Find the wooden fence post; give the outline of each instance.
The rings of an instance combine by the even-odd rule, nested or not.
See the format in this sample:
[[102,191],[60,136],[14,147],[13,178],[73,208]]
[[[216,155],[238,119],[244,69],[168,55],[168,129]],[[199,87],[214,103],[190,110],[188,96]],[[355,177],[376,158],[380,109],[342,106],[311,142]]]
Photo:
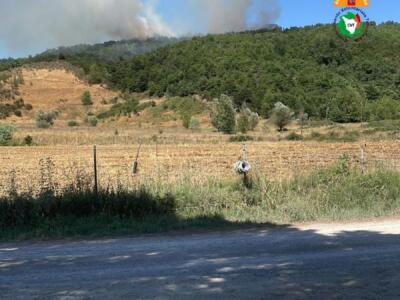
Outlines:
[[98,201],[98,181],[97,164],[97,152],[96,145],[94,145],[93,148],[93,159],[94,177],[94,191],[96,199],[97,203]]
[[360,162],[361,174],[364,175],[366,171],[365,166],[365,156],[364,145],[361,145],[360,150],[361,151],[360,154]]

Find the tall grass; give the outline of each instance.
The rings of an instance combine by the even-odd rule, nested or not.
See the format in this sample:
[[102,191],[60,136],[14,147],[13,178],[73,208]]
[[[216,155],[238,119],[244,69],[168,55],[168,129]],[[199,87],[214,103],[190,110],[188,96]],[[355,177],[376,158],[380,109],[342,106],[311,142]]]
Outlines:
[[93,192],[90,183],[79,177],[66,188],[59,190],[56,183],[42,185],[47,187],[36,195],[21,194],[11,189],[8,195],[0,198],[0,237],[5,238],[47,236],[83,235],[121,233],[150,232],[191,227],[212,227],[230,224],[253,224],[299,222],[305,221],[357,219],[377,216],[394,215],[400,213],[400,173],[382,169],[364,175],[352,167],[344,157],[332,166],[282,182],[269,181],[261,176],[252,174],[250,188],[243,186],[241,180],[223,181],[212,179],[201,185],[196,184],[189,177],[173,185],[160,183],[155,180],[136,187],[121,186],[117,188],[101,190],[98,196]]

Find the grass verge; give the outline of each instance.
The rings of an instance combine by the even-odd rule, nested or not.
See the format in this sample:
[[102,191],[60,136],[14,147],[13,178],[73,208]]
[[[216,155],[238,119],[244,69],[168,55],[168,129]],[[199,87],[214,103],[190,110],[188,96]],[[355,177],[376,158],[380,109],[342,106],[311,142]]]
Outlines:
[[103,190],[97,198],[88,185],[73,184],[67,189],[60,191],[46,190],[35,196],[13,192],[0,199],[0,239],[4,240],[38,238],[60,238],[64,237],[125,235],[139,233],[163,232],[169,230],[238,227],[245,225],[275,224],[310,221],[344,220],[396,215],[400,213],[400,173],[388,170],[378,170],[362,175],[343,158],[330,167],[316,171],[306,176],[300,176],[284,182],[271,182],[260,176],[253,175],[249,184],[245,188],[240,181],[224,182],[210,181],[200,186],[192,184],[189,180],[170,186],[149,182],[145,185],[132,189],[121,187],[117,190]]

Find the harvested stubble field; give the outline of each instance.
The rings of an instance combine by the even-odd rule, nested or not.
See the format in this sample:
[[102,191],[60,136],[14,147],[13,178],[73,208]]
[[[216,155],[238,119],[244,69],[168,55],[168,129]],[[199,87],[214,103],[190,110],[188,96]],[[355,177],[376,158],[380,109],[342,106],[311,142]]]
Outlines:
[[[237,143],[221,143],[217,144],[147,144],[142,146],[139,159],[139,171],[137,175],[132,175],[131,167],[136,155],[138,145],[103,145],[97,147],[99,177],[100,185],[104,187],[115,186],[119,184],[131,186],[144,183],[150,180],[161,183],[175,183],[188,180],[196,184],[212,179],[225,180],[236,176],[233,170],[233,163],[241,156],[242,145]],[[93,173],[93,167],[92,146],[44,146],[42,147],[0,147],[0,192],[4,193],[10,186],[10,182],[15,179],[17,188],[22,191],[32,190],[36,191],[43,181],[43,176],[48,177],[58,182],[70,182],[77,172],[83,171],[89,179]],[[283,142],[252,142],[247,144],[247,156],[253,167],[253,172],[272,180],[281,180],[332,164],[343,155],[347,155],[356,164],[360,156],[360,144],[356,143]],[[370,170],[381,167],[396,169],[400,169],[400,148],[399,142],[388,142],[369,142],[366,147],[366,168]]]

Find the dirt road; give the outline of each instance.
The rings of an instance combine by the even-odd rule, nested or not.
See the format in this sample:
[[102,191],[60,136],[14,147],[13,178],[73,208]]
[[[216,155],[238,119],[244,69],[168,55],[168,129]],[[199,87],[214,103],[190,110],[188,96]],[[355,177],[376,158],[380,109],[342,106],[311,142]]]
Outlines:
[[391,299],[400,298],[400,220],[382,220],[364,223],[338,224],[321,224],[297,226],[285,226],[228,232],[157,236],[87,241],[31,242],[0,244],[0,299],[7,299],[181,299]]

